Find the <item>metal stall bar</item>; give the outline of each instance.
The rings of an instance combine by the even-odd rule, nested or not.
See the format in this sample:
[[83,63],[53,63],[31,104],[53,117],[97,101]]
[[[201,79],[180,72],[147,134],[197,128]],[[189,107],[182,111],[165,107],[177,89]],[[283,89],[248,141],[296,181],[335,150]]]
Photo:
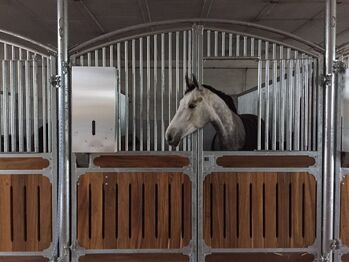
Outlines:
[[294,93],[293,89],[294,77],[293,78],[294,73],[294,69],[293,64],[294,66],[294,61],[291,57],[291,50],[289,47],[287,50],[287,58],[289,59],[288,82],[288,110],[289,114],[288,118],[287,129],[286,146],[287,150],[292,150],[293,143],[292,139],[293,127],[293,117],[294,109],[293,111],[294,105]]
[[232,52],[233,54],[232,49],[233,49],[232,44],[232,35],[233,34],[229,33],[229,37],[228,44],[229,48],[228,49],[228,55],[231,56],[232,56]]
[[16,152],[17,148],[16,147],[17,141],[16,120],[16,91],[16,84],[17,84],[15,76],[16,75],[14,62],[15,60],[15,53],[14,46],[11,46],[11,58],[9,66],[10,66],[10,125],[11,145],[11,152]]
[[304,74],[304,82],[305,80],[304,87],[304,135],[303,133],[304,139],[304,146],[302,149],[306,151],[308,151],[309,150],[308,145],[308,122],[309,106],[308,102],[309,96],[309,77],[308,79],[309,72],[308,63],[308,59],[307,57],[304,61],[304,65],[305,69]]
[[[172,91],[172,32],[169,32],[168,35],[168,85],[169,83],[168,90],[168,123],[170,123],[172,115],[171,114],[171,109]],[[168,147],[169,151],[172,151],[172,147],[170,146]]]
[[117,146],[119,152],[121,149],[121,109],[120,105],[121,87],[121,53],[120,49],[121,49],[120,45],[122,44],[118,43],[117,44],[117,70],[118,74],[117,89],[117,93],[116,100],[117,104],[116,108],[117,126]]
[[280,90],[280,101],[281,105],[280,122],[279,122],[280,127],[279,150],[283,151],[285,148],[285,119],[286,95],[286,91],[285,70],[286,72],[285,67],[284,50],[284,46],[280,46],[280,54],[281,66],[281,70],[280,85],[281,83]]
[[[20,60],[19,62],[18,60],[17,65],[18,93],[18,134],[19,152],[24,152],[24,125],[24,117],[23,119],[24,111],[23,103],[24,93],[24,87],[23,68],[23,64]],[[22,55],[22,49],[20,49],[19,52],[19,59],[21,59]]]
[[225,55],[225,35],[226,33],[225,32],[221,32],[222,40],[222,47],[221,54],[223,58]]
[[[179,92],[179,33],[177,30],[176,35],[176,54],[175,67],[176,83],[175,90],[176,88],[175,99],[175,113],[178,107],[179,97],[178,98]],[[176,149],[176,151],[179,151],[180,146],[177,146]]]
[[268,150],[269,150],[269,126],[270,122],[269,120],[270,98],[270,94],[269,75],[270,64],[269,57],[269,42],[265,42],[265,61],[266,59],[265,66],[265,89],[264,91],[266,99],[265,118],[265,148],[263,149]]
[[258,99],[258,125],[257,144],[257,150],[261,150],[262,146],[262,138],[261,140],[262,132],[262,89],[261,91],[262,83],[262,67],[261,52],[262,44],[261,40],[258,40],[258,58],[259,56],[258,65],[257,89]]
[[[187,31],[184,31],[183,34],[183,93],[182,93],[184,97],[186,86],[185,76],[187,73]],[[208,31],[207,36],[208,41],[207,46],[207,54],[209,57],[210,51],[210,39],[209,35],[210,31]],[[187,149],[187,138],[183,139],[183,150],[186,151]]]
[[46,75],[45,73],[46,69],[45,69],[47,64],[48,67],[47,59],[42,56],[41,59],[41,90],[42,94],[41,98],[42,104],[42,123],[43,135],[42,137],[43,141],[43,146],[42,148],[43,152],[47,152],[47,110],[46,103],[47,99],[46,94]]
[[[165,35],[163,32],[161,35],[161,134],[164,134],[165,130],[164,121],[164,99],[165,79]],[[161,151],[165,151],[165,146],[164,135],[161,135]]]
[[135,46],[135,39],[132,39],[132,112],[133,124],[132,143],[132,150],[135,151],[136,151],[136,66],[135,51],[136,53]]
[[143,142],[144,138],[143,123],[143,39],[142,36],[139,40],[139,85],[140,93],[139,91],[140,106],[139,110],[140,120],[139,119],[140,125],[140,135],[139,139],[140,143],[140,151],[143,151]]
[[214,56],[218,56],[218,31],[214,31]]
[[50,78],[55,72],[56,74],[56,66],[55,59],[52,55],[47,62],[46,74],[47,102],[47,121],[48,129],[47,127],[48,135],[48,152],[49,152],[53,153],[52,149],[53,143],[52,134],[52,130],[57,130],[52,126],[55,125],[55,121],[52,121],[52,119],[56,119],[52,116],[53,111],[55,111],[51,109],[54,108],[55,102],[55,91],[51,91],[51,87]]
[[154,103],[153,107],[154,111],[154,117],[153,115],[154,121],[154,151],[158,151],[158,136],[157,115],[158,117],[157,110],[157,100],[158,80],[158,38],[157,40],[158,35],[156,33],[153,37],[154,45],[153,61],[154,69],[154,76],[153,98]]
[[295,55],[294,56],[296,61],[295,82],[295,92],[294,109],[295,107],[294,115],[295,119],[294,136],[294,150],[300,150],[300,102],[301,82],[301,78],[300,60],[298,57],[298,51],[295,51]]
[[147,123],[147,130],[146,134],[147,138],[147,151],[150,151],[150,142],[151,138],[150,125],[150,80],[151,82],[150,75],[150,36],[147,36],[146,40],[147,42],[147,47],[146,65],[147,81],[146,100],[146,105]]
[[273,71],[273,82],[272,80],[273,86],[273,104],[272,127],[272,150],[276,150],[278,148],[276,147],[277,143],[277,96],[278,89],[277,80],[277,70],[278,66],[276,58],[276,44],[274,43],[272,48],[272,52],[273,66],[272,65]]
[[[60,85],[58,89],[58,172],[58,217],[57,221],[58,229],[58,242],[53,241],[55,250],[53,253],[54,258],[58,256],[65,261],[69,261],[70,233],[70,152],[70,118],[70,87],[68,81],[67,67],[68,63],[68,0],[57,0],[57,11],[58,63],[58,74],[60,78]],[[59,252],[55,249],[58,247],[59,242]]]
[[[189,75],[193,73],[192,58],[192,39],[192,30],[189,30],[188,33],[188,66],[188,73]],[[187,142],[188,150],[191,150],[192,148],[192,135],[190,135],[189,137],[188,135]]]
[[34,152],[38,152],[39,150],[39,136],[38,132],[39,127],[38,118],[39,117],[38,110],[38,104],[39,100],[38,95],[38,68],[36,60],[34,57],[32,67],[33,65],[33,75],[32,79],[33,83],[33,124],[34,131],[33,129],[34,137]]
[[[9,134],[8,119],[9,114],[8,109],[8,65],[6,61],[4,61],[8,58],[4,57],[6,58],[2,62],[2,83],[3,87],[2,102],[3,107],[2,108],[2,115],[3,131],[4,141],[3,152],[8,152],[9,150]],[[4,43],[4,49],[6,45]]]
[[[31,99],[30,71],[30,64],[28,59],[25,62],[25,108],[26,134],[26,152],[31,152],[32,148],[31,147],[31,101],[30,97]],[[28,57],[28,53],[27,52],[27,57]]]
[[[125,126],[125,151],[129,151],[128,145],[129,143],[129,112],[128,108],[129,104],[129,83],[128,58],[128,41],[125,41],[124,44],[124,53],[125,73],[125,95],[126,99]],[[112,63],[112,58],[110,58],[111,60],[111,65]],[[111,44],[111,48],[112,50],[112,46]]]
[[327,260],[325,261],[332,261],[333,255],[334,225],[334,206],[335,194],[334,190],[335,172],[336,141],[335,137],[336,133],[336,92],[335,79],[333,71],[334,62],[336,58],[336,0],[326,0],[325,37],[325,74],[328,80],[325,84],[324,89],[325,98],[324,107],[323,151],[323,175],[324,179],[323,188],[323,209],[322,215],[323,219],[322,232],[322,258]]

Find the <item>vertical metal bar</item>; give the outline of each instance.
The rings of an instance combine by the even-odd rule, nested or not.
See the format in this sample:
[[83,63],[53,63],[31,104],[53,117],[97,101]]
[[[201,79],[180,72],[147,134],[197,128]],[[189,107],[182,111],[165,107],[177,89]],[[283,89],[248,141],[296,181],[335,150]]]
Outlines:
[[39,151],[39,131],[38,118],[39,118],[38,109],[38,68],[36,60],[34,58],[33,63],[33,109],[34,137],[34,151],[37,152]]
[[247,36],[244,36],[243,39],[243,56],[247,56]]
[[157,99],[158,79],[158,54],[158,45],[157,34],[155,34],[154,37],[154,54],[153,58],[154,72],[154,83],[153,96],[154,102],[153,106],[154,112],[153,111],[154,117],[154,151],[158,151],[158,131],[157,120],[158,122],[157,113]]
[[[24,83],[23,78],[23,66],[22,68],[23,63],[19,60],[17,63],[17,69],[18,89],[18,132],[19,152],[24,152],[24,132],[23,134],[24,129],[23,125],[24,121],[23,114],[24,114],[23,101],[23,96],[24,98],[23,91],[23,87]],[[20,58],[21,56],[21,51],[20,53]]]
[[91,66],[91,52],[88,52],[87,57],[87,65],[90,66]]
[[[183,96],[184,96],[186,88],[186,85],[185,76],[187,73],[187,31],[184,31],[183,34],[183,91]],[[183,150],[186,151],[187,149],[187,138],[183,139]],[[210,40],[208,38],[208,45],[209,47],[209,42]],[[209,56],[209,52],[207,55]]]
[[26,60],[25,63],[25,108],[26,118],[25,116],[26,122],[26,150],[27,152],[31,152],[31,118],[32,114],[31,109],[31,105],[30,101],[31,101],[31,88],[30,67],[29,60]]
[[68,0],[57,0],[57,13],[58,61],[58,74],[61,78],[60,86],[58,90],[58,179],[59,183],[58,190],[58,226],[58,238],[53,241],[53,246],[55,250],[59,245],[59,256],[64,257],[68,251],[68,256],[64,259],[68,262],[69,260],[69,251],[70,228],[70,143],[69,145],[70,137],[69,129],[70,131],[70,88],[68,82],[68,75],[66,71],[66,66],[68,63]]
[[276,50],[276,45],[274,42],[272,50],[273,68],[273,82],[272,80],[273,86],[273,108],[272,127],[272,150],[276,150],[277,140],[277,93],[278,89],[277,78],[277,69]]
[[132,150],[135,151],[136,151],[136,71],[135,46],[135,39],[132,39],[132,111],[133,123]]
[[207,32],[207,56],[210,57],[211,55],[211,32],[209,29]]
[[110,45],[109,48],[109,66],[112,67],[114,66],[114,54],[113,45]]
[[121,75],[122,70],[121,65],[121,58],[120,43],[117,43],[117,65],[118,77],[117,96],[117,139],[117,147],[119,152],[121,149],[121,108],[120,103],[121,89],[122,73]]
[[261,88],[262,82],[262,68],[261,51],[262,45],[261,40],[258,40],[258,54],[259,58],[258,63],[258,74],[257,85],[258,105],[258,123],[257,142],[257,150],[261,150],[261,146],[262,142],[261,138],[262,132],[262,92]]
[[254,56],[255,54],[255,39],[253,38],[251,38],[251,56]]
[[288,113],[288,118],[287,139],[287,150],[292,150],[293,141],[292,133],[293,135],[293,130],[294,102],[294,93],[293,89],[294,77],[294,67],[293,65],[294,61],[291,57],[291,50],[289,47],[287,50],[287,57],[289,60],[288,82]]
[[16,86],[15,79],[15,65],[14,67],[15,53],[14,46],[11,46],[11,57],[12,55],[10,62],[10,126],[11,146],[11,151],[14,152],[17,150],[16,147],[17,142],[16,121],[16,89],[15,84]]
[[51,88],[50,77],[55,71],[56,66],[54,62],[54,57],[52,56],[51,55],[49,60],[47,60],[46,77],[47,83],[46,81],[47,95],[47,111],[48,139],[48,152],[52,152],[52,140],[53,142],[52,135],[52,127],[54,124],[52,120],[53,119],[52,114],[53,111],[51,106],[55,104],[55,91],[51,92]]
[[[125,121],[125,151],[127,151],[129,150],[128,146],[129,140],[129,95],[129,84],[128,57],[128,41],[125,41],[124,44],[124,51],[125,75]],[[113,60],[112,56],[110,56],[110,64],[112,67],[112,60]],[[112,52],[112,45],[110,46],[111,50],[111,54]]]
[[143,141],[144,137],[143,124],[144,124],[143,117],[143,76],[143,39],[142,36],[139,40],[139,66],[140,80],[139,78],[140,84],[139,86],[140,90],[139,96],[140,102],[140,113],[139,111],[140,117],[140,139],[139,137],[140,143],[140,151],[143,151]]
[[[192,32],[190,29],[188,32],[188,74],[192,74],[193,73],[192,64]],[[191,135],[187,137],[187,142],[188,150],[191,150],[192,148],[192,137]]]
[[214,56],[218,56],[218,31],[214,31]]
[[298,52],[296,51],[295,50],[296,68],[295,77],[296,81],[295,92],[295,102],[294,100],[295,108],[295,120],[294,137],[294,149],[296,150],[300,150],[300,102],[301,104],[300,97],[301,82],[300,73],[300,61],[298,58]]
[[229,33],[229,40],[228,45],[229,47],[228,52],[229,56],[232,56],[232,52],[233,54],[232,49],[233,49],[232,42],[232,35],[233,34]]
[[164,135],[165,131],[164,122],[164,99],[165,79],[165,35],[163,32],[161,35],[161,151],[165,151],[165,146]]
[[106,67],[106,47],[103,47],[102,50],[102,63],[103,67]]
[[[171,109],[172,91],[172,32],[169,32],[168,35],[168,84],[169,82],[168,91],[168,123],[170,123],[172,115],[171,114]],[[173,147],[169,147],[169,151],[171,151]]]
[[317,79],[317,70],[318,72],[317,65],[317,61],[315,60],[313,60],[313,72],[312,79],[313,87],[312,85],[313,93],[312,99],[313,107],[313,118],[312,122],[313,130],[312,134],[313,140],[313,145],[312,150],[317,150],[317,134],[318,126],[317,128],[318,108],[318,87],[316,79]]
[[[3,152],[9,152],[9,140],[8,115],[9,115],[8,108],[8,72],[7,63],[4,59],[2,62],[2,66],[3,88],[3,108],[2,116],[3,128],[4,144],[3,148],[4,148]],[[6,44],[3,45],[6,46]]]
[[284,50],[283,46],[280,46],[280,55],[281,65],[281,69],[280,84],[281,82],[280,91],[281,113],[280,120],[280,149],[282,152],[285,148],[285,117],[286,97],[286,93],[285,88],[286,90],[285,71],[285,67]]
[[[176,32],[176,65],[175,63],[176,69],[176,85],[175,104],[175,113],[178,107],[178,103],[179,89],[179,32]],[[180,150],[179,149],[179,145],[177,148],[176,146],[176,151]]]
[[313,72],[313,62],[312,64],[313,58],[309,58],[308,61],[308,66],[309,70],[308,75],[309,91],[308,98],[308,143],[309,143],[308,147],[311,152],[313,147],[312,141],[313,143],[312,133],[312,129],[313,125],[312,121],[313,109],[312,104],[314,100],[313,99],[313,84],[312,80]]
[[269,128],[270,120],[269,122],[270,108],[270,95],[269,76],[270,63],[269,58],[269,42],[266,41],[265,44],[265,57],[266,61],[265,66],[265,94],[266,100],[265,119],[265,150],[269,150]]
[[147,74],[147,85],[146,104],[147,123],[147,134],[146,132],[147,140],[147,151],[150,151],[150,141],[151,137],[150,124],[150,79],[151,81],[150,76],[150,36],[147,36],[147,70],[146,68]]
[[95,55],[94,62],[94,66],[99,66],[99,54],[98,50],[99,52],[98,48],[96,51],[95,49],[95,53],[94,51]]
[[305,82],[304,91],[304,146],[303,150],[308,150],[308,116],[309,110],[308,106],[309,92],[309,81],[308,74],[309,76],[308,70],[309,72],[308,63],[308,59],[307,57],[304,61],[304,68],[305,66],[304,77]]
[[41,59],[41,90],[42,96],[41,94],[42,110],[42,123],[43,135],[42,137],[43,141],[41,141],[43,146],[43,148],[42,146],[43,152],[47,152],[47,121],[46,123],[47,115],[47,111],[46,103],[47,99],[46,94],[46,76],[45,61],[47,64],[47,59],[42,56]]
[[84,58],[82,54],[80,57],[80,66],[84,66]]
[[237,57],[240,56],[240,35],[236,35],[236,55]]
[[305,95],[305,57],[303,53],[301,54],[300,69],[300,77],[301,75],[300,82],[301,82],[299,95],[300,101],[300,146],[300,150],[304,150],[304,136],[305,124],[304,126],[305,120],[305,109],[304,107],[305,103],[304,99]]
[[223,32],[221,33],[222,37],[222,49],[221,53],[224,58],[225,54],[225,32]]
[[334,206],[335,192],[335,179],[336,147],[335,143],[336,139],[336,94],[335,75],[333,71],[333,66],[336,59],[336,0],[326,0],[325,33],[325,70],[324,74],[329,77],[329,81],[324,85],[325,97],[324,109],[323,158],[323,198],[323,211],[322,215],[323,219],[322,238],[322,256],[326,258],[328,256],[332,262],[333,254],[333,239],[335,238],[334,233],[334,217],[336,213]]

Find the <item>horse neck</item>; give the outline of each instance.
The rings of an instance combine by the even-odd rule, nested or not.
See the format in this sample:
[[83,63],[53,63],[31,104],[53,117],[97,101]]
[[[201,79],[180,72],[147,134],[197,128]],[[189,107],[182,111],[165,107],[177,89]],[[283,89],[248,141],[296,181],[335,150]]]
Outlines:
[[225,150],[236,150],[240,149],[244,146],[245,142],[245,130],[242,121],[238,115],[231,111],[231,110],[222,99],[215,94],[212,93],[210,101],[212,106],[213,110],[211,118],[211,123],[214,127],[217,134],[217,138],[216,142],[219,148]]

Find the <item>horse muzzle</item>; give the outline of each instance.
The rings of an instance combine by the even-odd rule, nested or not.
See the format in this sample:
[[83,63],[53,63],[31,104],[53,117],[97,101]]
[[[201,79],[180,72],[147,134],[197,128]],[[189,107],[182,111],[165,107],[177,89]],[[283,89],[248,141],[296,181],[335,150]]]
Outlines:
[[180,136],[176,134],[172,134],[171,132],[167,132],[166,135],[166,139],[168,144],[173,147],[177,147],[180,141]]

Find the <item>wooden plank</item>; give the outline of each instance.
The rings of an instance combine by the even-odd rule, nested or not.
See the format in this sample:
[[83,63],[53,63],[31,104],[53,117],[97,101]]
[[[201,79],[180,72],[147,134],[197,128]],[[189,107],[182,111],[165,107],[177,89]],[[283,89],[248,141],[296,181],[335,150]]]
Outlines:
[[23,256],[14,256],[10,257],[0,257],[0,262],[48,262],[49,260],[47,258],[41,257]]
[[210,255],[206,257],[206,262],[220,262],[235,261],[254,262],[258,261],[259,262],[311,262],[315,261],[313,255],[307,254],[301,253],[303,254],[276,253],[278,254],[253,253],[255,254],[216,254]]
[[311,157],[299,155],[300,156],[225,156],[217,158],[217,165],[224,167],[309,167],[315,165],[315,159]]
[[105,173],[104,176],[104,214],[104,225],[103,229],[104,237],[104,242],[103,247],[106,249],[112,249],[117,247],[116,230],[116,199],[117,175],[113,174]]
[[10,196],[11,180],[11,176],[7,175],[2,175],[4,176],[0,176],[0,250],[3,251],[12,251],[11,230],[12,226],[11,217],[11,201]]
[[349,176],[346,176],[341,184],[341,230],[340,234],[341,236],[341,240],[345,245],[349,245]]
[[95,173],[90,176],[91,198],[91,232],[90,247],[99,249],[103,248],[103,239],[102,235],[103,235],[102,231],[103,225],[103,200],[102,202],[103,194],[104,182],[102,173]]
[[117,232],[118,237],[117,240],[117,244],[118,248],[128,248],[129,246],[130,232],[131,228],[129,216],[129,186],[131,181],[128,177],[129,174],[120,173],[117,178],[118,188],[118,211],[117,216],[118,228]]
[[182,199],[183,211],[183,222],[182,220],[183,226],[183,233],[182,246],[187,246],[192,238],[192,185],[189,177],[188,176],[183,174],[183,184],[184,198]]
[[13,230],[13,251],[26,251],[27,229],[26,201],[25,200],[27,196],[26,187],[27,181],[25,175],[17,175],[11,177],[12,191],[12,203],[13,207],[12,208]]
[[[129,188],[130,200],[129,205],[130,211],[129,216],[131,228],[130,234],[131,233],[129,242],[127,247],[134,248],[140,248],[142,240],[142,234],[144,231],[143,224],[144,216],[142,208],[143,208],[142,190],[143,182],[143,174],[131,173],[129,175],[128,173],[130,186]],[[127,174],[122,174],[126,176]]]
[[251,217],[252,221],[252,246],[256,248],[260,248],[264,247],[264,228],[263,203],[264,198],[263,194],[264,174],[262,173],[255,173],[251,175],[252,187],[252,207],[251,211],[252,211]]
[[182,212],[180,202],[181,204],[181,181],[182,175],[179,173],[173,173],[170,177],[170,184],[171,194],[170,192],[171,198],[170,202],[171,216],[171,226],[170,247],[173,248],[180,248],[181,246],[181,218]]
[[211,174],[206,176],[203,185],[203,237],[207,246],[212,246],[212,240],[211,236],[212,226],[212,217],[213,213],[211,209],[212,201],[211,195],[211,190],[212,178],[213,174]]
[[91,204],[90,200],[89,191],[90,178],[90,174],[85,174],[80,177],[77,187],[77,236],[79,243],[79,245],[85,248],[90,248],[90,221],[89,208]]
[[225,173],[224,178],[226,182],[226,203],[227,207],[226,214],[226,237],[224,246],[228,248],[232,248],[237,247],[237,229],[238,225],[237,224],[239,212],[237,212],[238,205],[237,200],[237,173]]
[[39,215],[40,220],[39,224],[40,228],[40,232],[39,237],[40,235],[39,244],[39,250],[43,250],[48,248],[50,246],[52,239],[52,186],[48,178],[43,176],[42,175],[39,181],[40,193],[40,206],[39,204],[40,212],[40,217]]
[[284,173],[278,173],[278,203],[277,207],[278,213],[278,221],[277,219],[278,227],[278,247],[290,247],[290,234],[291,236],[290,227],[290,176]]
[[168,248],[169,246],[169,196],[168,198],[169,192],[168,188],[169,180],[169,176],[166,175],[162,173],[158,175],[159,193],[159,205],[158,210],[159,210],[158,214],[159,218],[158,223],[159,231],[158,242],[159,240],[158,247],[161,248]]
[[165,156],[155,155],[141,155],[137,156],[133,155],[131,156],[127,155],[123,155],[113,156],[103,155],[105,156],[100,156],[94,159],[94,165],[101,167],[141,167],[145,168],[158,167],[158,168],[163,167],[184,167],[190,164],[189,158],[177,155],[169,155]]
[[157,241],[156,236],[157,232],[156,225],[156,212],[158,204],[158,197],[156,200],[156,189],[158,189],[157,185],[157,178],[156,174],[149,173],[143,175],[144,185],[144,202],[143,200],[144,206],[144,238],[142,242],[142,248],[153,248],[156,244]]
[[46,159],[39,157],[22,157],[24,158],[16,157],[0,157],[0,170],[40,170],[48,167],[50,162]]
[[239,220],[238,246],[242,248],[245,247],[251,247],[252,242],[251,241],[251,225],[250,198],[250,189],[251,177],[250,173],[239,173],[238,176],[239,192],[238,196],[239,196],[238,202],[239,208]]
[[39,176],[26,176],[26,205],[27,237],[26,245],[27,250],[38,250],[39,234],[39,207],[38,188]]
[[277,211],[278,213],[277,206],[278,196],[276,191],[277,183],[277,175],[274,173],[264,173],[265,199],[265,219],[264,223],[265,229],[264,228],[265,234],[264,247],[269,248],[278,246],[277,245]]
[[303,227],[302,223],[303,215],[303,198],[302,194],[303,188],[302,174],[298,173],[289,173],[286,175],[290,176],[291,180],[291,216],[291,236],[290,243],[291,247],[303,247]]
[[224,186],[224,181],[219,173],[214,173],[216,174],[212,174],[211,180],[211,184],[212,192],[211,191],[212,199],[211,215],[212,217],[212,227],[211,238],[212,236],[211,245],[213,248],[217,248],[223,246],[224,242],[224,204],[223,206],[224,200],[223,196]]
[[317,213],[316,206],[316,193],[317,195],[316,188],[316,181],[314,176],[310,174],[305,173],[303,174],[304,190],[304,223],[303,227],[304,233],[304,241],[303,245],[305,246],[309,246],[313,244],[315,240],[316,234],[316,211]]

